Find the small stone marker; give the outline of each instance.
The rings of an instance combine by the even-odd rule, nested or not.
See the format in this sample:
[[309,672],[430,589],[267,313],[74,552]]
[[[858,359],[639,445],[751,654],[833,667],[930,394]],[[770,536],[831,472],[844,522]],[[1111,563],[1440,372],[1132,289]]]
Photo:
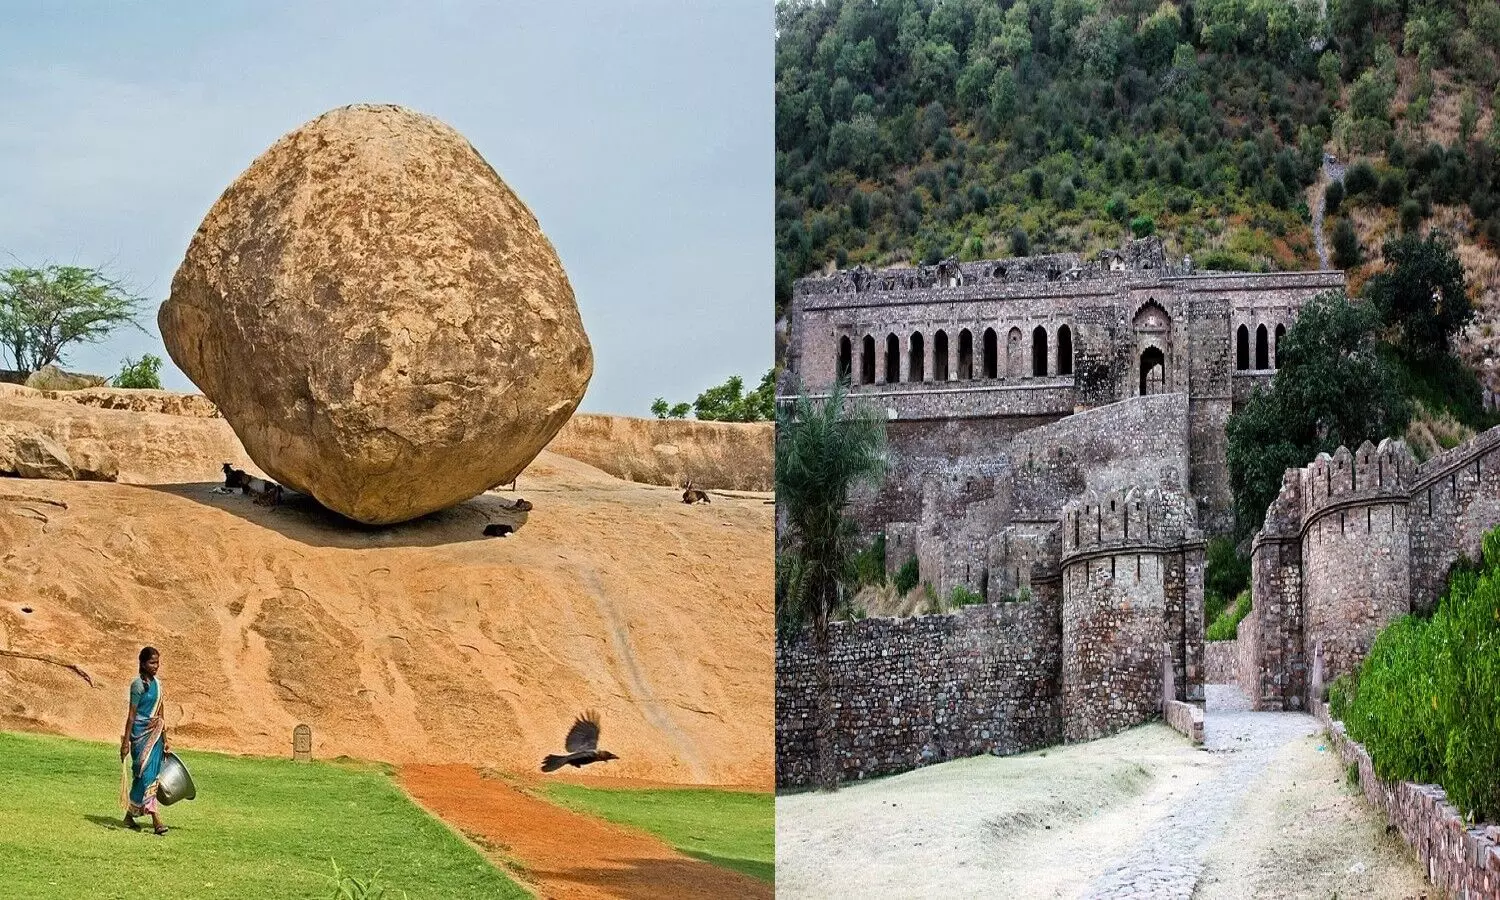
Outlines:
[[293,755],[294,761],[305,762],[311,762],[312,740],[312,731],[309,725],[300,724],[293,729]]

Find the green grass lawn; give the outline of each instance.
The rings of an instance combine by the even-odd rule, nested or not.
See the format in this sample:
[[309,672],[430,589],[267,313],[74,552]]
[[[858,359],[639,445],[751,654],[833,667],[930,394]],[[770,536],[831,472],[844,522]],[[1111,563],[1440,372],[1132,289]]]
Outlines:
[[0,895],[47,900],[160,897],[223,898],[334,898],[333,860],[343,872],[365,880],[376,874],[395,900],[405,891],[413,898],[507,898],[530,896],[442,824],[411,803],[382,769],[371,765],[310,763],[188,752],[179,754],[192,772],[199,796],[162,809],[171,833],[164,836],[134,832],[120,826],[117,746],[46,736],[0,733],[0,816],[7,824],[0,832]]
[[601,817],[609,821],[650,832],[688,856],[735,870],[770,883],[774,883],[774,794],[697,789],[599,789],[556,783],[547,786],[547,798],[562,806]]

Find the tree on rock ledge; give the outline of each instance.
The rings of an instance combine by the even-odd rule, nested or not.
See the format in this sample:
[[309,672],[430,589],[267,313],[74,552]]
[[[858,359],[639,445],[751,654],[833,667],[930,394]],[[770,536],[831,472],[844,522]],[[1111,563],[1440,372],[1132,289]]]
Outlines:
[[18,371],[31,372],[60,361],[70,344],[98,342],[122,327],[136,327],[145,299],[133,295],[121,282],[94,268],[50,265],[42,268],[12,268],[0,272],[0,343]]
[[845,515],[851,490],[857,483],[877,483],[885,472],[885,425],[876,409],[846,402],[846,385],[841,382],[826,399],[818,403],[804,393],[778,411],[775,456],[775,485],[779,512],[785,516],[785,550],[777,564],[776,612],[778,632],[784,636],[810,625],[816,665],[818,783],[826,789],[836,789],[838,778],[831,733],[833,713],[828,631],[830,618],[841,602],[843,585],[853,580],[854,528]]

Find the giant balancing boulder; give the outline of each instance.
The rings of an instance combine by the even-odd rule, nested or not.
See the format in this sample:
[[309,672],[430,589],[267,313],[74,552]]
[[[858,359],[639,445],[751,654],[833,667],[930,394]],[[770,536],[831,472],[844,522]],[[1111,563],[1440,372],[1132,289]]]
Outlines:
[[395,106],[357,105],[331,111],[282,138],[256,160],[219,198],[194,236],[157,320],[171,358],[221,410],[256,464],[273,478],[354,520],[370,524],[396,523],[453,505],[516,477],[574,413],[592,375],[592,354],[567,276],[534,216],[460,133],[432,118]]

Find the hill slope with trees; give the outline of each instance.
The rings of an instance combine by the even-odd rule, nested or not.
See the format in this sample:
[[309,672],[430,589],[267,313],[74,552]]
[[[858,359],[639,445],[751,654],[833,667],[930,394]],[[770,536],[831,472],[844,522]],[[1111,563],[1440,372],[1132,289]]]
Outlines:
[[1237,270],[1305,269],[1318,266],[1310,210],[1324,191],[1324,152],[1354,165],[1329,198],[1328,242],[1356,288],[1381,266],[1379,248],[1387,236],[1438,224],[1455,237],[1481,315],[1461,348],[1474,364],[1489,352],[1489,322],[1500,314],[1495,247],[1500,238],[1500,188],[1497,184],[1495,98],[1500,19],[1498,0],[1398,3],[1393,0],[1329,0],[1326,16],[1317,3],[1276,0],[1206,0],[1177,4],[1147,0],[788,0],[777,5],[776,300],[781,313],[797,277],[833,266],[912,263],[1102,249],[1131,234],[1161,233],[1174,253],[1192,255],[1201,267]]

